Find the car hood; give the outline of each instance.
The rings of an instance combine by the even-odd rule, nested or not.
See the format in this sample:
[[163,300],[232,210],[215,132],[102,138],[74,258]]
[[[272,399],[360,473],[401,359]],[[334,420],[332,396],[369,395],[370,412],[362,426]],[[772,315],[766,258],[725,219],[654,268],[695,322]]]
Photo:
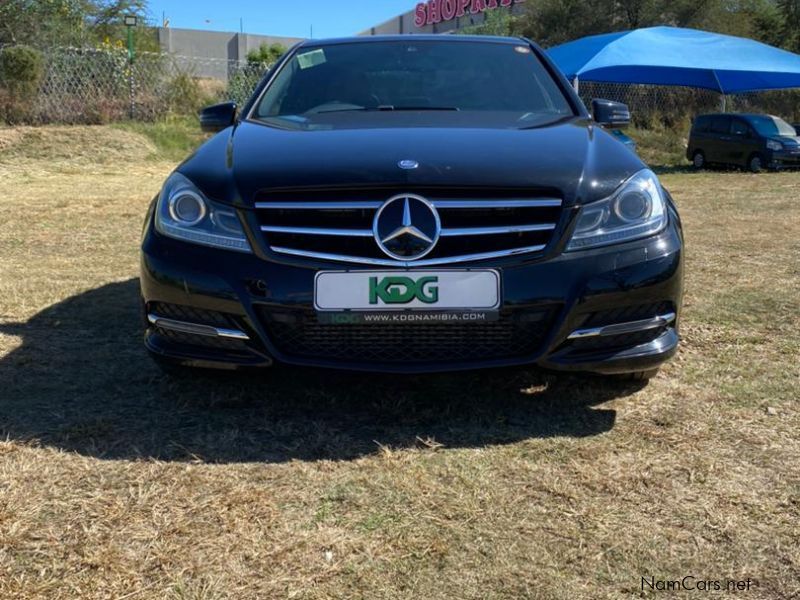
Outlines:
[[782,143],[785,146],[794,148],[800,146],[800,137],[784,136],[776,136],[769,139]]
[[[585,119],[575,119],[552,125],[528,129],[461,127],[405,127],[347,128],[316,131],[286,130],[252,122],[243,122],[216,135],[178,168],[213,200],[248,207],[267,193],[291,189],[360,188],[377,187],[408,191],[441,187],[450,188],[518,188],[532,194],[558,194],[567,205],[587,203],[608,196],[623,182],[645,166],[639,158],[607,132]],[[420,163],[417,169],[403,170],[398,164],[406,159]]]

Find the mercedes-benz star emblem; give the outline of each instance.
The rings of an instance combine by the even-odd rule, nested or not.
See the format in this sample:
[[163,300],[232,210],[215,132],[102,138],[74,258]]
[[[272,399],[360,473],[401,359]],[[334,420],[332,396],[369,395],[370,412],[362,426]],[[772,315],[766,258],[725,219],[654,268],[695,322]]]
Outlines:
[[410,193],[393,197],[386,201],[376,214],[373,225],[373,232],[376,242],[383,252],[392,258],[401,261],[414,261],[422,258],[431,252],[436,245],[441,234],[441,224],[439,215],[434,205],[424,198]]

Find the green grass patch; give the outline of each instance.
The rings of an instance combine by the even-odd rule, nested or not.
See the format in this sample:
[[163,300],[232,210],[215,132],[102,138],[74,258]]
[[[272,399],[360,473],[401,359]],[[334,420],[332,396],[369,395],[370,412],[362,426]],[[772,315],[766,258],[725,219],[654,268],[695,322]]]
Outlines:
[[208,134],[201,131],[199,121],[195,116],[171,116],[154,122],[127,122],[114,125],[116,128],[143,135],[151,141],[156,147],[158,152],[152,158],[160,160],[181,161],[208,138]]
[[646,163],[654,168],[670,168],[688,166],[685,154],[688,141],[688,129],[686,132],[668,129],[650,129],[630,128],[624,132],[637,142],[637,153]]

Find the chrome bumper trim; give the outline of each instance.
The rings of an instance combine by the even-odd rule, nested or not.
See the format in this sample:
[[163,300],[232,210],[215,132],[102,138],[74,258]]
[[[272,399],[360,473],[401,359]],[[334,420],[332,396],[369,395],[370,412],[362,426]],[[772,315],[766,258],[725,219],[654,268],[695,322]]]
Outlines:
[[163,318],[153,314],[148,314],[148,320],[151,325],[163,329],[184,333],[209,337],[214,337],[247,341],[250,339],[246,333],[240,330],[220,328]]
[[602,327],[578,330],[572,333],[567,340],[581,339],[604,336],[612,336],[656,329],[672,324],[676,319],[677,315],[672,312],[654,318],[625,323],[616,324]]

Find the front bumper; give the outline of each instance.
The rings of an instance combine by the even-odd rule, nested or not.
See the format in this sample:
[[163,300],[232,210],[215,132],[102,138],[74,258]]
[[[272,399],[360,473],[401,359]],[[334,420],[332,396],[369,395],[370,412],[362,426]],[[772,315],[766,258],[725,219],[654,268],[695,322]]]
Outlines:
[[778,152],[772,151],[768,153],[768,164],[770,168],[795,168],[800,167],[800,153],[785,151]]
[[[430,345],[440,336],[443,350],[436,353],[410,352],[406,358],[381,344],[408,345],[408,337],[393,329],[360,330],[367,338],[358,347],[374,346],[375,352],[361,352],[356,359],[338,353],[337,332],[313,322],[313,285],[318,270],[342,270],[334,264],[301,265],[276,263],[258,257],[187,244],[159,235],[151,225],[146,228],[141,257],[141,286],[146,347],[155,355],[182,365],[231,369],[268,366],[276,362],[296,365],[367,371],[417,373],[528,365],[558,370],[618,374],[655,369],[676,353],[683,278],[682,236],[675,217],[665,231],[654,237],[613,247],[528,259],[502,265],[480,264],[481,268],[498,268],[503,278],[504,319],[515,319],[500,326],[474,329],[471,337],[456,339],[451,328],[473,325],[439,325],[440,329],[413,330]],[[296,342],[293,329],[306,325],[321,344],[316,351]],[[649,324],[624,332],[625,324]],[[341,330],[342,346],[353,330]],[[499,352],[504,337],[508,335],[509,347]],[[228,334],[216,336],[214,327]],[[191,326],[181,331],[180,323]]]

